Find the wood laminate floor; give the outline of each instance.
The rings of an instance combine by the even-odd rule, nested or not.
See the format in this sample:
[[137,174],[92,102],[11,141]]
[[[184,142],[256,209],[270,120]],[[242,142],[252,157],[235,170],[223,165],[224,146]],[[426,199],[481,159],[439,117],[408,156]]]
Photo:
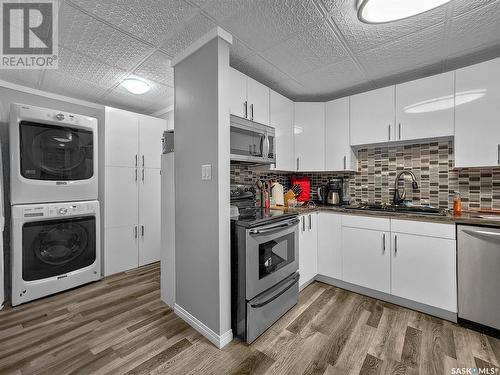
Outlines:
[[6,307],[0,314],[0,374],[181,374],[370,374],[449,375],[455,367],[498,368],[500,359],[500,340],[463,328],[451,323],[410,310],[319,283],[313,283],[301,292],[299,303],[250,346],[236,340],[222,350],[217,349],[178,317],[159,300],[159,264],[154,264],[132,271],[119,274],[89,285],[14,308]]

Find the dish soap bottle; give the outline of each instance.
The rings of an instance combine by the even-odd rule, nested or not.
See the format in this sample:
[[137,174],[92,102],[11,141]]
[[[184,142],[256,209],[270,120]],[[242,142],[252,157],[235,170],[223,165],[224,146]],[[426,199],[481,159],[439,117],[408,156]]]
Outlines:
[[462,205],[460,193],[457,191],[455,191],[455,194],[453,208],[453,214],[456,216],[460,216],[462,212]]

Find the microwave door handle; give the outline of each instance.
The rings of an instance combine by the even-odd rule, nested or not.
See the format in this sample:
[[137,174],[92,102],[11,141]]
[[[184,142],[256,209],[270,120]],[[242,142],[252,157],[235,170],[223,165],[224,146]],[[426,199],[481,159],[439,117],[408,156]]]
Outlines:
[[267,134],[261,136],[261,147],[262,155],[264,158],[268,158],[269,156],[269,140]]

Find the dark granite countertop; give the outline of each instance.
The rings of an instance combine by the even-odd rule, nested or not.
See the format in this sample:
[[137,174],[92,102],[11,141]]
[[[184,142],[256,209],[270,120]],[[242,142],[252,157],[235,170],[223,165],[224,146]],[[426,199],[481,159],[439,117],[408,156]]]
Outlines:
[[427,222],[444,223],[456,224],[477,225],[500,227],[500,215],[482,214],[474,212],[464,212],[459,216],[454,216],[451,212],[441,216],[437,215],[431,215],[418,213],[398,212],[393,212],[369,210],[362,210],[350,209],[340,206],[327,206],[317,205],[314,207],[302,207],[298,208],[276,207],[272,209],[281,209],[288,213],[306,214],[312,212],[330,212],[358,216],[365,216],[385,218],[391,218],[405,220],[410,220]]

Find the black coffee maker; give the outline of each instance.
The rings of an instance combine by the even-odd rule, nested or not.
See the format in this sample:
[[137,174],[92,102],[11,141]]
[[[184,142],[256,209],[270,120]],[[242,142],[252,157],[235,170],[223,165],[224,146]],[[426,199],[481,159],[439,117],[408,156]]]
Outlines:
[[330,179],[326,185],[322,186],[317,189],[318,198],[319,204],[330,205],[334,206],[342,204],[343,194],[343,178],[334,178]]

